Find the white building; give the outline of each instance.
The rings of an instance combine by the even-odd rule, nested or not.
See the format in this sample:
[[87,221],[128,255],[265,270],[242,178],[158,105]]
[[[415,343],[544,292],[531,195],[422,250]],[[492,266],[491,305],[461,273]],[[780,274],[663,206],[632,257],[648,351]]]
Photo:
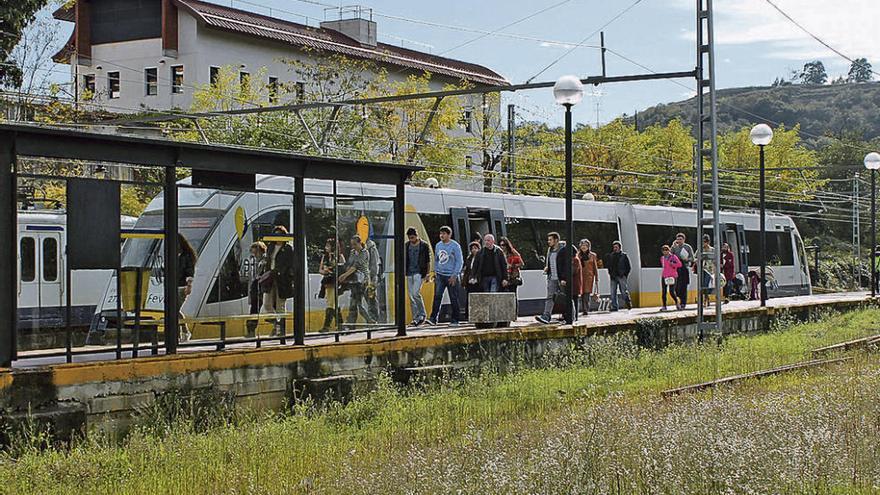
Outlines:
[[[296,90],[287,98],[296,98],[305,84],[284,60],[308,62],[329,54],[339,54],[352,59],[369,61],[384,69],[390,80],[401,80],[412,74],[431,73],[431,90],[439,90],[451,83],[467,81],[478,87],[510,84],[504,77],[486,67],[377,41],[377,27],[368,8],[339,8],[339,20],[326,21],[315,27],[197,0],[78,0],[57,10],[54,17],[75,23],[74,31],[63,49],[53,57],[56,62],[70,64],[74,91],[80,101],[87,97],[94,108],[116,113],[189,109],[196,89],[208,85],[223,67],[232,67],[251,80],[260,74],[268,88],[277,83]],[[458,133],[476,132],[481,126],[474,120],[477,113],[467,109],[482,104],[478,94],[466,106]],[[483,154],[462,152],[461,166],[473,162],[478,170]],[[487,110],[494,128],[500,125],[500,109],[497,104]]]
[[266,85],[275,82],[296,85],[295,76],[284,59],[306,60],[327,53],[371,61],[386,69],[391,77],[402,78],[414,73],[431,72],[433,88],[439,89],[448,84],[466,80],[478,86],[509,84],[504,77],[483,66],[383,43],[377,41],[377,24],[369,18],[371,11],[360,9],[340,10],[340,20],[322,22],[319,28],[196,0],[82,0],[56,11],[54,17],[76,23],[67,45],[55,57],[55,61],[70,64],[77,97],[90,92],[99,105],[111,112],[135,112],[149,110],[188,109],[192,102],[193,90],[210,82],[218,69],[225,66],[238,67],[243,75],[252,76],[265,70]]

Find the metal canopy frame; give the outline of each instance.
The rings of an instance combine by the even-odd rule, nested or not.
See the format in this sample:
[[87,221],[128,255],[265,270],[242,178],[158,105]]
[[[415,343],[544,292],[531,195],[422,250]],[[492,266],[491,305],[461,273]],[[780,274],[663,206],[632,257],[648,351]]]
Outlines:
[[[394,208],[394,241],[396,246],[404,245],[404,185],[413,173],[423,170],[421,166],[381,163],[300,155],[288,153],[93,133],[52,127],[0,124],[0,198],[6,199],[4,210],[0,215],[0,238],[4,243],[0,253],[0,366],[9,367],[17,354],[16,336],[17,304],[17,157],[30,156],[76,160],[91,160],[164,168],[164,231],[177,233],[178,223],[176,169],[189,168],[205,171],[244,174],[265,174],[291,177],[295,180],[293,224],[294,232],[305,232],[305,202],[304,179],[340,180],[395,185]],[[294,237],[295,274],[294,315],[294,344],[303,345],[305,336],[305,312],[306,244],[304,234]],[[405,277],[396,277],[394,290],[395,326],[400,337],[406,334]],[[178,313],[167,308],[176,308],[177,287],[170,283],[165,283],[164,327],[178,329]],[[164,257],[168,260],[177,260],[177,236],[166,236]],[[178,346],[176,331],[165,331],[165,351],[169,354],[176,353]],[[395,249],[394,272],[403,273],[405,249]],[[177,263],[166,263],[165,280],[177,280]]]

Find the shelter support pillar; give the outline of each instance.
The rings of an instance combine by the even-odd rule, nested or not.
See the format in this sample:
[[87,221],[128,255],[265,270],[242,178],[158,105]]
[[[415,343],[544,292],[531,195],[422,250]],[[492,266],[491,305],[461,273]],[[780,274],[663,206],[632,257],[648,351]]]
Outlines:
[[396,184],[396,193],[394,201],[394,279],[395,322],[398,336],[406,336],[406,275],[405,258],[406,254],[405,239],[405,187],[403,179]]
[[14,136],[10,133],[0,133],[0,198],[8,198],[5,206],[0,206],[0,242],[5,242],[5,249],[0,250],[0,310],[0,367],[9,367],[16,356],[17,290],[18,285],[16,264],[17,256],[17,210]]
[[163,191],[164,205],[163,211],[164,217],[164,234],[165,238],[164,247],[165,268],[164,287],[165,303],[164,307],[165,345],[167,354],[173,354],[177,352],[179,336],[179,320],[177,284],[178,274],[178,192],[175,166],[166,166],[165,171],[165,182]]
[[295,183],[293,215],[294,261],[294,279],[295,283],[293,324],[294,345],[304,345],[304,340],[306,328],[306,286],[308,274],[306,270],[305,199],[304,181],[303,177],[295,177]]

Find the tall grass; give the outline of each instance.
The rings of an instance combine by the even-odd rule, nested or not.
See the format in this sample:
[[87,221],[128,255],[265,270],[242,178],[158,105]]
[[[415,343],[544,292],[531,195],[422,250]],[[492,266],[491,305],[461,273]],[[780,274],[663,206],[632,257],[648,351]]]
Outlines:
[[[762,385],[735,389],[752,395],[723,392],[666,402],[656,400],[661,390],[731,374],[758,370],[806,358],[811,348],[876,333],[880,312],[874,309],[834,316],[752,337],[731,337],[722,345],[682,345],[655,352],[637,347],[629,336],[598,339],[584,350],[569,349],[547,358],[547,369],[520,369],[503,375],[485,374],[447,381],[425,389],[400,390],[384,379],[374,392],[342,405],[299,405],[284,414],[256,418],[230,414],[223,425],[187,417],[190,406],[145,409],[139,421],[143,425],[120,444],[95,435],[67,449],[25,449],[0,455],[0,493],[333,493],[515,493],[531,486],[534,493],[664,493],[678,493],[674,483],[685,483],[699,492],[750,492],[763,485],[796,492],[803,486],[767,476],[745,485],[722,468],[749,464],[735,459],[737,446],[754,425],[750,446],[812,457],[799,466],[811,466],[828,456],[821,441],[806,442],[782,433],[802,419],[817,428],[805,431],[821,440],[822,401],[808,402],[810,396],[827,397],[827,411],[840,411],[845,397],[860,408],[840,418],[871,423],[870,394],[877,374],[836,373],[825,385],[805,374],[765,381]],[[860,457],[846,458],[860,474],[849,488],[872,478],[861,470],[878,466],[870,451],[849,449]],[[840,469],[829,467],[826,488],[840,482]],[[877,370],[876,361],[859,362],[854,369]],[[753,456],[754,463],[767,464],[777,457]],[[759,443],[762,428],[776,443]],[[676,474],[663,482],[661,474],[671,468]],[[709,428],[722,417],[722,429]],[[787,450],[797,440],[798,450]]]

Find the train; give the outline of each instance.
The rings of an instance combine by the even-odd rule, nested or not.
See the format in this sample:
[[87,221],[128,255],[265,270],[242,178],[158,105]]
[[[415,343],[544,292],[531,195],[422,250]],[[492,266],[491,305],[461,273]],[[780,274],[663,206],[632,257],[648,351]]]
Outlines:
[[[19,348],[26,349],[50,345],[59,339],[51,339],[48,335],[54,331],[55,336],[67,326],[66,297],[66,238],[67,218],[65,210],[57,203],[46,207],[45,203],[25,205],[25,209],[18,209],[17,256],[17,328],[19,332]],[[91,324],[98,304],[106,289],[106,285],[113,275],[113,270],[87,270],[71,272],[71,302],[70,325],[76,328],[88,328]],[[137,217],[121,216],[122,228],[133,228],[137,221]]]
[[[248,256],[250,243],[272,235],[275,225],[292,229],[293,179],[276,176],[257,176],[257,192],[234,192],[193,187],[189,179],[179,181],[179,230],[198,254],[192,290],[181,307],[181,313],[191,320],[248,314],[248,283],[255,261]],[[523,284],[517,292],[519,315],[538,315],[544,307],[546,285],[543,272],[547,232],[564,232],[564,201],[556,198],[411,186],[405,188],[405,225],[415,227],[434,249],[440,227],[448,224],[465,251],[467,243],[485,233],[508,237],[524,258]],[[339,238],[343,246],[365,221],[381,258],[377,290],[379,323],[393,323],[394,250],[393,233],[393,187],[340,181],[305,180],[306,205],[307,283],[307,333],[321,329],[328,300],[318,297],[323,276],[317,270],[326,239]],[[576,239],[589,238],[601,261],[615,240],[621,241],[633,264],[628,286],[635,307],[659,306],[661,297],[660,246],[671,243],[678,231],[686,234],[689,243],[699,249],[695,210],[575,199],[573,209]],[[776,297],[811,294],[811,282],[803,241],[791,217],[770,212],[767,216],[767,257],[773,277],[767,295]],[[151,273],[143,318],[161,318],[163,305],[162,239],[154,236],[127,239],[122,248],[122,265],[144,267]],[[738,271],[744,274],[754,270],[759,251],[759,215],[746,212],[721,212],[722,240],[732,245]],[[95,307],[90,330],[100,332],[115,325],[116,305],[116,278],[111,274]],[[161,230],[163,201],[161,194],[150,203],[133,228],[139,232]],[[193,338],[216,336],[217,325],[192,328]],[[599,295],[609,296],[609,279],[606,269],[599,269]],[[430,312],[433,297],[433,284],[427,282],[421,290]],[[227,336],[242,335],[247,330],[227,324]],[[338,299],[344,317],[348,310],[348,294]],[[694,302],[697,287],[693,273],[689,301]],[[288,300],[286,310],[292,311],[292,302]],[[449,304],[447,294],[441,304]]]

